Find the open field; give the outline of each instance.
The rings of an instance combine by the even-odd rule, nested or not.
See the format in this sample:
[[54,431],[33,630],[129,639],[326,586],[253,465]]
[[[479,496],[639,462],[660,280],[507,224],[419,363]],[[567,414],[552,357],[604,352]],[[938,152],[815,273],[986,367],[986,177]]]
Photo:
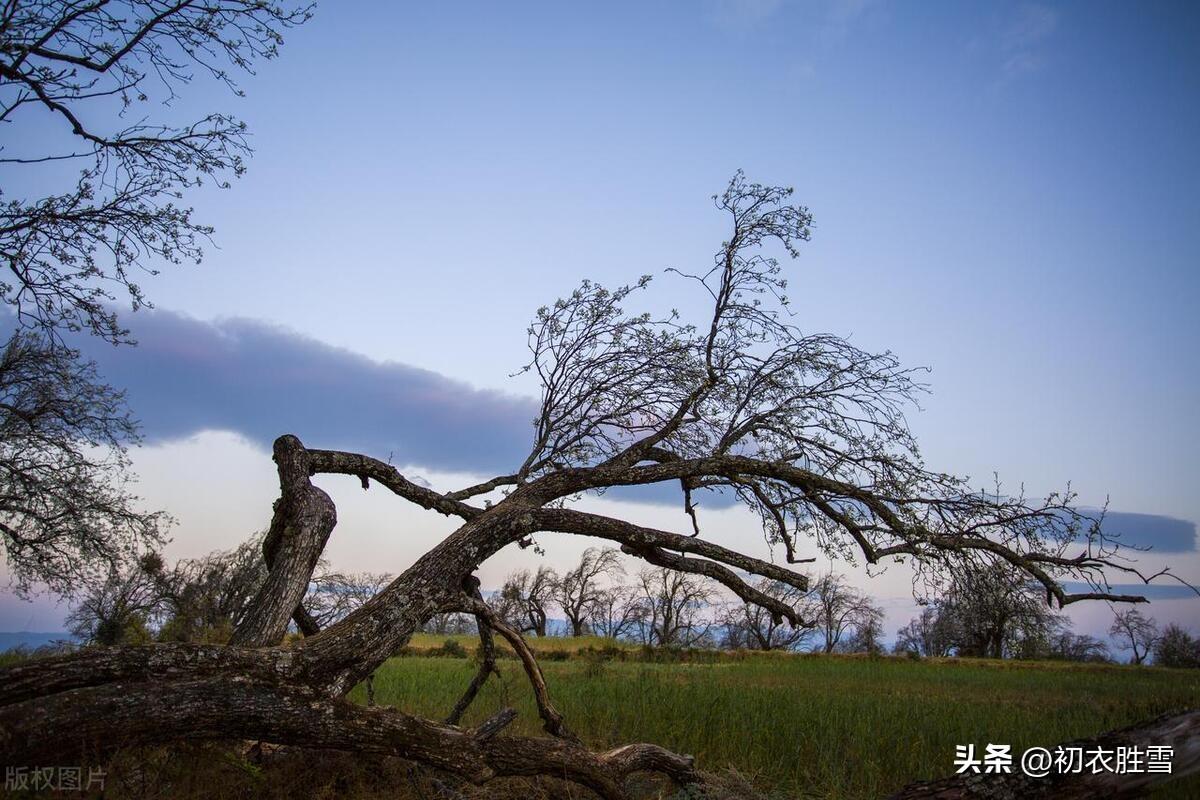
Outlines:
[[[553,699],[576,733],[597,747],[644,740],[696,755],[703,769],[735,768],[763,789],[788,797],[880,798],[910,782],[950,774],[955,744],[1011,743],[1016,754],[1033,745],[1047,746],[1141,721],[1171,709],[1200,705],[1200,671],[1043,663],[746,654],[709,663],[646,663],[578,658],[542,662]],[[476,669],[472,659],[403,657],[390,660],[375,678],[376,701],[433,717],[444,716]],[[503,682],[489,681],[465,721],[471,725],[509,704],[521,713],[512,730],[537,735],[539,721],[518,662],[500,661]],[[539,651],[573,651],[599,642],[556,639],[532,640]],[[1200,797],[1200,781],[1190,778],[1157,796]],[[451,637],[420,636],[412,641],[413,650],[429,650]],[[463,646],[474,646],[470,637],[460,637]],[[352,697],[366,700],[361,686]]]

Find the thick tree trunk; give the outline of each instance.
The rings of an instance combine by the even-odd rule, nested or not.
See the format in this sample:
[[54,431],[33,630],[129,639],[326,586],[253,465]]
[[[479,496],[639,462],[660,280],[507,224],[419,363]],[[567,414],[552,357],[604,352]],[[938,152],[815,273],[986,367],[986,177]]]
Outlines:
[[[409,640],[410,636],[435,614],[464,607],[482,614],[487,609],[466,591],[475,567],[503,547],[527,536],[534,524],[529,508],[518,500],[483,511],[409,483],[390,466],[361,456],[305,449],[297,438],[285,435],[274,443],[281,490],[264,548],[269,578],[228,646],[177,644],[88,649],[74,654],[30,662],[0,670],[0,752],[6,765],[60,763],[74,753],[101,753],[125,747],[183,740],[252,739],[281,744],[379,753],[407,758],[481,783],[498,776],[552,774],[588,787],[606,800],[627,800],[622,781],[632,770],[658,770],[682,784],[698,781],[691,759],[652,745],[631,745],[606,753],[592,753],[572,738],[552,706],[531,651],[523,656],[550,739],[496,736],[505,721],[476,731],[417,718],[392,709],[357,706],[343,697]],[[333,503],[308,477],[315,472],[338,472],[375,480],[406,499],[465,521],[460,527],[347,619],[286,648],[279,645],[291,617],[306,618],[300,602],[337,519]],[[517,633],[500,628],[520,651],[523,645]],[[469,698],[451,716],[460,717]]]

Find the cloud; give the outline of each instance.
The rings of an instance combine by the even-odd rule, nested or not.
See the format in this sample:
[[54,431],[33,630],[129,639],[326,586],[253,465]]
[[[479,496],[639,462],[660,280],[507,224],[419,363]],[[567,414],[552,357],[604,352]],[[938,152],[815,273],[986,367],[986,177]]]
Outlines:
[[[1194,600],[1198,598],[1196,591],[1189,586],[1177,583],[1160,583],[1147,584],[1141,583],[1117,584],[1110,584],[1109,591],[1114,594],[1141,596],[1150,601],[1163,600]],[[1083,593],[1096,591],[1095,587],[1083,582],[1065,582],[1062,587],[1069,593]]]
[[258,321],[233,319],[210,323],[163,311],[139,312],[132,328],[139,346],[113,348],[91,339],[80,343],[87,354],[96,360],[105,379],[127,390],[128,403],[141,420],[147,443],[178,439],[203,430],[232,430],[265,447],[282,433],[294,433],[311,446],[361,451],[399,463],[420,464],[430,468],[479,472],[508,471],[521,462],[530,447],[535,404],[531,399],[478,389],[440,374],[400,363],[379,362]]
[[[145,311],[131,320],[139,346],[112,348],[90,336],[79,344],[97,362],[106,381],[126,389],[130,406],[141,421],[147,444],[178,440],[206,430],[232,431],[266,448],[280,434],[294,433],[312,447],[355,450],[404,465],[490,476],[513,471],[529,452],[536,402],[530,398],[476,388],[438,373],[395,362],[380,362],[264,322],[242,319],[205,322],[165,311]],[[1120,542],[1168,553],[1195,552],[1196,523],[1159,515],[1109,511],[1104,517],[1104,532],[1120,535]],[[678,484],[672,482],[650,486],[616,488],[607,493],[610,498],[682,507]],[[736,499],[728,492],[701,492],[695,498],[702,512],[730,507]]]
[[[1193,522],[1162,515],[1110,511],[1104,514],[1101,528],[1104,533],[1115,537],[1122,546],[1150,548],[1157,553],[1178,553],[1195,552],[1197,548],[1197,524]],[[1099,518],[1099,512],[1084,511],[1091,518]]]

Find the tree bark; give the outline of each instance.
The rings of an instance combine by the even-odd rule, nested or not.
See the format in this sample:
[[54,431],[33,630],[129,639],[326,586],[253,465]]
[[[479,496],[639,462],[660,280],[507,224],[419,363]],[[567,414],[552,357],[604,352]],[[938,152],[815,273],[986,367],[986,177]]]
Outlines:
[[[73,753],[105,753],[124,747],[184,740],[251,739],[287,745],[378,753],[410,759],[479,783],[501,776],[552,774],[587,787],[606,800],[628,800],[623,781],[632,770],[662,771],[680,784],[700,781],[690,759],[647,744],[630,745],[607,753],[593,753],[575,740],[549,701],[539,667],[518,634],[491,621],[520,653],[551,739],[497,735],[510,717],[475,731],[415,717],[393,709],[359,706],[344,699],[347,692],[369,676],[435,614],[464,607],[487,618],[471,576],[477,565],[505,546],[527,537],[534,524],[530,506],[517,500],[484,511],[410,483],[389,466],[363,456],[305,449],[298,438],[284,435],[273,446],[281,489],[263,551],[269,567],[267,581],[228,646],[175,644],[89,649],[0,669],[0,749],[6,764],[45,764]],[[316,472],[340,472],[374,480],[416,504],[463,519],[463,524],[357,611],[339,623],[287,647],[279,646],[290,618],[307,616],[300,602],[336,522],[336,511],[328,495],[310,482]]]

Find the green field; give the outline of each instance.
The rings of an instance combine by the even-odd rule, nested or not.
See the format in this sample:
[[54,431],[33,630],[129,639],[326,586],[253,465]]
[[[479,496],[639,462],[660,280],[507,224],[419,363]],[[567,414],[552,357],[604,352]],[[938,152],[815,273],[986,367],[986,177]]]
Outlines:
[[[646,740],[695,755],[702,770],[736,769],[760,788],[783,797],[880,798],[910,782],[951,774],[955,744],[1011,744],[1015,753],[1034,745],[1047,746],[1141,721],[1173,709],[1200,705],[1200,671],[1069,664],[746,654],[705,663],[643,663],[636,661],[602,661],[579,656],[541,662],[554,700],[575,732],[596,748]],[[472,659],[409,657],[392,658],[375,676],[376,702],[435,718],[444,717],[476,669]],[[509,704],[521,713],[512,731],[539,735],[539,721],[518,662],[501,660],[502,682],[490,681],[464,722],[471,725]],[[532,642],[539,651],[559,657],[598,642],[549,639]],[[1200,782],[1189,778],[1158,795],[1164,797],[1200,797]],[[413,652],[428,651],[449,637],[422,636],[412,641]],[[358,686],[352,697],[364,702],[366,693]],[[468,649],[475,643],[468,637],[459,638]]]

